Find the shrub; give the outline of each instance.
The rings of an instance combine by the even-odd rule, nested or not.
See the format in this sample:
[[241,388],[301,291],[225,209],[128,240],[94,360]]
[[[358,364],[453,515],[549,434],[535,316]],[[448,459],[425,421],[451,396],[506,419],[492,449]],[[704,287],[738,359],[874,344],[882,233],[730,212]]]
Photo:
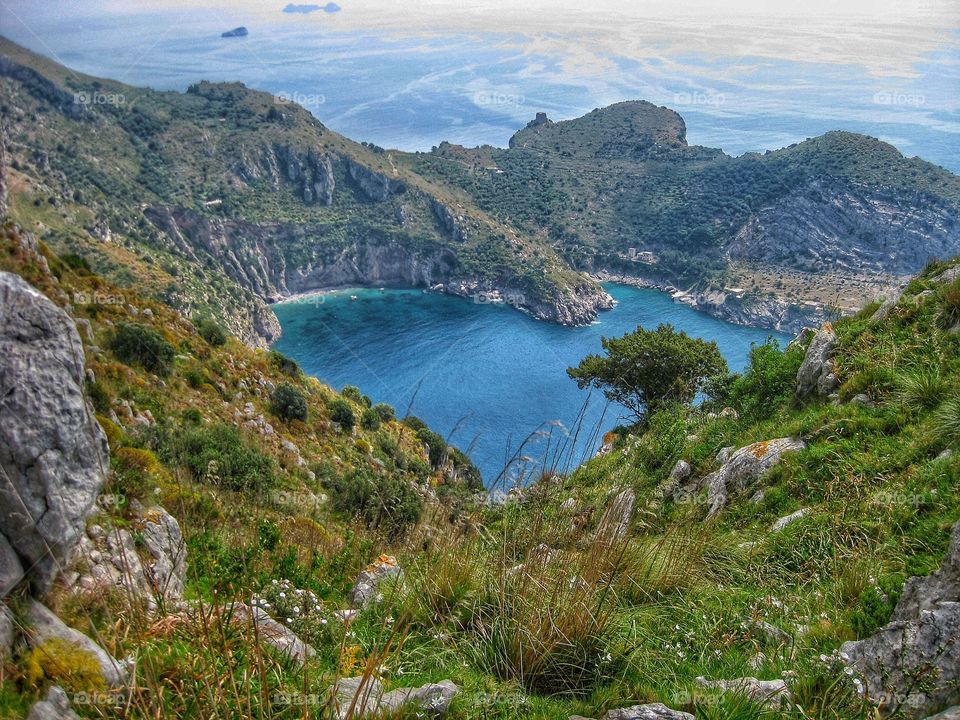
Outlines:
[[442,464],[446,455],[447,445],[443,437],[424,426],[417,431],[417,437],[428,446],[430,463],[435,468],[439,468]]
[[363,406],[369,407],[371,406],[371,402],[370,398],[362,394],[362,393],[358,387],[350,385],[345,385],[340,393],[345,397]]
[[601,345],[607,356],[591,355],[583,359],[577,367],[568,368],[568,374],[581,388],[594,387],[601,390],[607,398],[628,407],[640,421],[667,406],[677,403],[691,403],[708,378],[727,373],[727,365],[715,342],[690,337],[683,332],[678,332],[668,324],[661,324],[654,332],[640,327],[620,338],[601,338]]
[[422,510],[422,500],[414,488],[403,479],[392,475],[376,477],[364,470],[357,470],[348,475],[335,477],[330,484],[332,504],[336,511],[360,517],[371,530],[380,530],[389,536],[396,537],[418,521]]
[[392,422],[396,417],[394,408],[390,405],[385,403],[379,403],[373,406],[373,409],[377,414],[382,422]]
[[269,362],[276,368],[283,373],[295,378],[300,376],[302,372],[297,362],[290,358],[275,350],[271,350],[268,354]]
[[285,382],[279,384],[274,390],[271,395],[270,409],[272,413],[282,420],[297,420],[306,421],[308,414],[308,409],[306,399],[303,393],[290,383]]
[[210,346],[219,347],[224,345],[227,340],[227,334],[224,328],[215,320],[211,318],[204,318],[194,322],[198,333]]
[[339,424],[344,431],[352,431],[356,421],[353,409],[350,403],[343,398],[339,397],[333,400],[329,405],[330,417],[332,421]]
[[376,430],[380,427],[381,421],[380,415],[372,408],[365,408],[362,413],[360,424],[363,429],[372,431]]
[[143,367],[147,371],[163,376],[169,374],[170,366],[175,355],[175,348],[159,334],[150,328],[138,324],[122,322],[117,324],[107,341],[108,348],[124,363]]
[[103,415],[108,414],[111,408],[111,400],[108,392],[104,389],[102,385],[96,382],[87,382],[86,387],[88,396],[96,412]]
[[274,484],[274,463],[270,457],[247,443],[236,428],[228,425],[217,425],[212,427],[183,429],[173,436],[160,438],[161,448],[159,452],[162,458],[188,468],[197,480],[227,487],[239,491],[255,491],[268,488]]
[[455,472],[460,480],[469,490],[476,491],[483,490],[484,487],[480,471],[468,456],[457,448],[449,447],[449,456]]
[[722,390],[712,382],[707,391],[717,403],[734,407],[743,415],[756,420],[765,420],[792,398],[795,389],[797,373],[805,355],[799,347],[786,351],[781,350],[777,341],[772,339],[762,344],[751,346],[749,367],[744,374],[726,376],[730,379]]
[[427,428],[427,425],[419,418],[415,416],[409,415],[402,420],[403,424],[412,429],[416,431]]
[[204,374],[200,369],[193,367],[194,368],[189,368],[183,372],[183,376],[188,385],[193,389],[199,389],[206,381]]

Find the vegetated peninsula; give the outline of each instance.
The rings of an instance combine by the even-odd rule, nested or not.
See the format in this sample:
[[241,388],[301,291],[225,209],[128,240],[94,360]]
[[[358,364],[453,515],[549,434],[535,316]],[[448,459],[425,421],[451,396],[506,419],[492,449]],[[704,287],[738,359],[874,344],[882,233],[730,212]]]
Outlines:
[[[960,177],[920,159],[904,157],[890,145],[866,136],[837,131],[773,152],[731,157],[719,150],[687,145],[685,123],[675,111],[643,102],[623,102],[570,121],[553,122],[543,114],[511,138],[509,148],[467,148],[441,143],[430,153],[407,153],[354,142],[331,130],[302,108],[236,83],[196,83],[186,93],[158,92],[80,75],[4,40],[0,65],[9,136],[30,139],[10,146],[24,191],[10,212],[27,226],[43,223],[46,240],[59,248],[83,248],[109,277],[139,286],[188,315],[201,308],[215,314],[248,343],[269,343],[280,330],[267,303],[299,292],[344,285],[421,286],[456,295],[499,294],[536,318],[571,325],[590,322],[612,302],[596,281],[611,278],[668,289],[677,299],[735,322],[794,331],[838,312],[850,312],[921,270],[928,261],[960,252]],[[76,102],[76,98],[109,96],[116,102]],[[64,213],[84,220],[64,224]]]

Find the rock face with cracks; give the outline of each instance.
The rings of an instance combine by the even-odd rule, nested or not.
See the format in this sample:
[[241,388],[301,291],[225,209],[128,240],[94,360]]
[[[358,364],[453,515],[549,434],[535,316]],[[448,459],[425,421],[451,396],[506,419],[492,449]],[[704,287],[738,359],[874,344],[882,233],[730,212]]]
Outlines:
[[900,712],[908,717],[919,718],[960,703],[960,522],[953,529],[947,554],[940,568],[928,576],[908,580],[890,623],[863,640],[847,642],[841,647],[841,657],[861,679],[865,695],[885,713]]
[[84,355],[77,329],[71,317],[16,274],[0,273],[0,580],[4,594],[25,578],[37,593],[47,592],[80,536],[102,486],[108,466],[107,440],[83,397]]

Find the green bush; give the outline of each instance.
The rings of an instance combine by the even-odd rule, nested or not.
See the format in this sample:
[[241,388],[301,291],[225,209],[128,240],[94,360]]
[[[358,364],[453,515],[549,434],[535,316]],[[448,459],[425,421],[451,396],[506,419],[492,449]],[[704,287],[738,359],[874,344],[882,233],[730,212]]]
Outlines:
[[435,468],[439,468],[442,464],[446,455],[447,445],[443,437],[424,426],[417,431],[417,437],[428,446],[430,463]]
[[282,420],[297,420],[306,421],[308,414],[308,408],[305,396],[299,389],[286,381],[278,385],[271,394],[270,407],[271,412]]
[[734,407],[742,415],[755,420],[765,420],[791,399],[795,390],[797,373],[804,357],[802,349],[798,347],[782,352],[777,341],[772,339],[762,344],[754,344],[749,352],[750,364],[743,374],[731,374],[720,380],[712,379],[706,390],[715,404]]
[[403,424],[412,429],[416,431],[427,428],[427,425],[421,419],[413,415],[409,415],[402,420]]
[[364,395],[357,386],[347,385],[342,388],[341,394],[345,397],[363,406],[368,408],[372,405],[370,398]]
[[459,478],[470,491],[479,491],[484,489],[481,473],[468,456],[457,448],[453,447],[448,448],[450,459]]
[[109,394],[98,382],[86,382],[87,394],[96,412],[104,415],[108,414],[111,408],[111,402]]
[[377,414],[382,422],[392,422],[396,417],[394,408],[390,405],[385,403],[379,403],[373,406],[373,409]]
[[217,425],[212,427],[192,428],[181,428],[174,432],[161,431],[155,434],[154,444],[158,453],[163,460],[187,468],[197,480],[239,491],[258,491],[271,488],[275,481],[274,462],[270,457],[248,443],[236,428],[228,425]]
[[378,429],[381,424],[381,419],[379,414],[372,408],[366,408],[362,411],[360,424],[363,429],[372,431]]
[[302,372],[297,362],[290,358],[275,350],[271,350],[268,354],[268,358],[271,364],[280,371],[292,377],[297,378],[301,376]]
[[227,334],[223,327],[216,321],[211,318],[203,318],[195,323],[198,334],[210,345],[214,347],[219,347],[224,345],[227,340]]
[[332,480],[329,486],[333,507],[336,511],[361,518],[371,530],[379,530],[392,537],[397,537],[418,521],[422,510],[422,500],[410,483],[394,475],[376,476],[362,470],[357,470],[346,476],[338,476]]
[[332,421],[339,424],[344,431],[351,431],[355,425],[356,420],[352,405],[342,397],[338,397],[329,403],[329,407],[330,417]]
[[107,346],[122,362],[132,365],[138,365],[150,372],[163,376],[169,374],[171,364],[175,355],[175,349],[160,334],[148,327],[132,323],[121,322],[117,324],[107,341]]

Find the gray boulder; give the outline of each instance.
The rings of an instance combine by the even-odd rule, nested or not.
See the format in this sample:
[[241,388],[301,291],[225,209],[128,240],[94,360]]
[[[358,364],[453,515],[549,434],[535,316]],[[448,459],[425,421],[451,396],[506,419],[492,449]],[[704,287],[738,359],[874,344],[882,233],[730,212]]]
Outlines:
[[[960,702],[960,602],[942,602],[934,610],[924,610],[917,619],[893,621],[864,640],[847,642],[841,648],[841,656],[854,670],[863,682],[865,695],[885,713],[900,711],[908,717],[921,717]],[[928,678],[930,683],[917,682],[918,675]]]
[[869,322],[872,326],[878,324],[887,318],[902,298],[903,290],[901,290],[884,299],[882,303],[870,318]]
[[685,460],[679,460],[671,471],[669,477],[670,482],[676,485],[680,484],[689,478],[692,472],[692,469],[689,463]]
[[602,720],[694,720],[694,716],[688,713],[671,709],[661,703],[651,703],[608,711],[603,716]]
[[918,618],[923,611],[933,609],[942,602],[960,602],[960,521],[954,525],[946,556],[940,568],[926,577],[911,577],[906,583],[892,617],[893,620],[906,620]]
[[17,634],[15,621],[13,616],[8,607],[0,602],[0,662],[9,658]]
[[826,397],[836,390],[839,386],[833,357],[838,343],[837,337],[830,323],[825,323],[814,336],[808,348],[803,362],[797,376],[796,396],[801,401],[813,396]]
[[339,720],[346,720],[350,718],[359,718],[378,713],[381,700],[384,694],[382,684],[374,677],[359,676],[361,677],[342,678],[329,690],[332,700],[334,719]]
[[67,314],[17,275],[0,272],[0,387],[5,396],[0,407],[0,533],[16,555],[17,563],[8,551],[0,552],[0,573],[6,588],[17,574],[24,574],[37,594],[48,590],[79,538],[104,481],[108,465],[107,440],[83,397],[84,354],[75,324]]
[[407,705],[432,715],[442,715],[447,712],[453,699],[459,692],[459,687],[449,680],[444,680],[438,683],[430,683],[418,688],[405,688],[394,690],[383,695],[379,707],[380,713],[392,713]]
[[[841,657],[862,680],[866,696],[886,713],[898,711],[909,717],[921,717],[960,703],[960,522],[953,529],[947,554],[940,568],[929,576],[909,579],[892,616],[892,621],[867,639],[845,643],[841,648]],[[930,679],[929,683],[917,682],[918,674]]]
[[785,516],[780,518],[771,525],[770,532],[773,533],[777,533],[809,514],[811,508],[803,508]]
[[179,524],[164,508],[157,506],[144,511],[142,523],[142,537],[144,546],[151,559],[148,562],[148,569],[155,593],[167,599],[176,600],[182,599],[186,578],[187,569],[185,544]]
[[51,686],[43,700],[36,702],[31,708],[25,720],[80,720],[79,716],[72,711],[68,697],[65,691],[60,686]]
[[790,701],[792,697],[785,681],[781,679],[765,681],[751,677],[747,677],[728,680],[709,680],[699,676],[696,681],[700,687],[743,695],[752,701],[770,708],[779,708]]
[[239,604],[233,609],[233,617],[235,621],[245,623],[255,627],[259,640],[290,660],[298,667],[302,667],[307,659],[315,655],[315,650],[291,630],[271,617],[262,608]]
[[359,575],[349,595],[350,602],[357,607],[366,607],[377,599],[380,584],[390,578],[402,576],[402,570],[393,556],[385,555],[380,556]]
[[628,487],[616,495],[609,504],[601,518],[597,530],[597,536],[601,541],[612,544],[622,541],[628,534],[633,514],[636,498],[634,491]]
[[89,637],[65,624],[51,611],[36,600],[30,600],[24,614],[27,629],[26,634],[27,640],[31,647],[38,648],[51,641],[58,641],[67,643],[90,655],[97,662],[106,685],[112,688],[122,687],[125,683],[128,669]]
[[799,451],[807,447],[802,440],[791,438],[782,438],[750,444],[732,453],[719,469],[705,478],[704,483],[707,488],[707,500],[709,507],[708,517],[712,517],[724,507],[731,492],[744,489],[753,484],[780,462],[787,453]]
[[960,720],[960,704],[947,709],[942,712],[924,719],[926,720]]

